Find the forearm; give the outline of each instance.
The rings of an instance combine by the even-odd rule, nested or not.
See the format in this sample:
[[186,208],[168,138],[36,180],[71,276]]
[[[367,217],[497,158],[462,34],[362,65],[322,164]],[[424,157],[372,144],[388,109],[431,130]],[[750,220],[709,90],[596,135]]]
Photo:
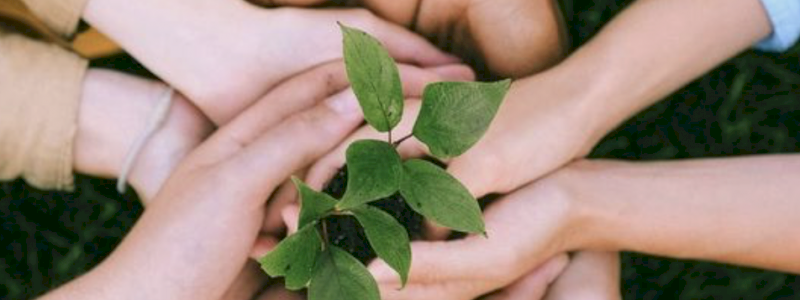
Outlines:
[[766,14],[759,0],[647,0],[636,2],[612,21],[591,41],[580,49],[559,66],[548,72],[548,76],[555,77],[570,83],[572,89],[580,90],[579,110],[584,112],[582,117],[591,129],[591,142],[592,146],[627,118],[649,106],[721,63],[769,35],[771,28]]
[[[98,177],[115,178],[119,176],[125,159],[132,147],[135,139],[145,131],[149,119],[158,105],[167,86],[159,82],[147,80],[116,72],[94,69],[87,72],[83,82],[73,153],[74,171]],[[131,183],[145,204],[152,198],[183,157],[210,132],[211,126],[201,113],[184,98],[176,94],[171,108],[164,123],[147,142],[135,161],[129,177]]]
[[[227,120],[245,107],[236,107],[227,109],[222,105],[216,105],[211,99],[224,99],[231,96],[219,93],[248,87],[222,86],[238,83],[234,81],[220,81],[210,82],[209,78],[236,78],[254,68],[246,65],[218,68],[219,61],[227,61],[231,66],[237,62],[229,57],[231,50],[238,51],[240,55],[250,55],[259,46],[255,44],[256,38],[243,36],[244,31],[241,24],[247,24],[243,20],[254,17],[251,9],[247,9],[245,1],[204,0],[197,1],[177,0],[145,0],[137,1],[115,0],[89,0],[83,15],[87,22],[109,36],[156,74],[184,93],[215,121]],[[223,45],[229,49],[219,49],[220,44],[211,42],[224,36],[240,36],[236,45]],[[246,74],[251,77],[261,74]],[[179,77],[183,80],[172,80]]]
[[[92,271],[43,297],[48,300],[59,299],[149,299],[153,300],[192,299],[219,299],[243,268],[259,225],[254,214],[261,214],[260,210],[248,209],[231,202],[229,198],[212,199],[181,195],[165,195],[149,207],[133,229],[109,258]],[[253,230],[240,230],[246,227]]]
[[672,257],[707,260],[800,273],[800,222],[800,202],[796,197],[800,192],[800,155],[778,155],[750,158],[694,160],[679,162],[637,163],[586,161],[574,164],[564,169],[580,212],[581,220],[572,232],[580,233],[570,247],[581,248],[634,251]]

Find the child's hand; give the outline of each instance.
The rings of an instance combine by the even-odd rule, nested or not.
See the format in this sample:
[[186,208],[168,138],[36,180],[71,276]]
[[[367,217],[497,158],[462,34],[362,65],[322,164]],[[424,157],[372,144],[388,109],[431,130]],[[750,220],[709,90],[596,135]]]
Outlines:
[[114,39],[153,72],[185,94],[216,124],[224,124],[255,101],[278,83],[302,71],[342,56],[342,37],[337,22],[360,28],[379,38],[398,61],[423,66],[436,66],[457,62],[456,58],[445,54],[419,36],[401,27],[382,20],[365,10],[338,10],[262,9],[239,1],[217,0],[179,0],[166,2],[159,0],[123,1],[93,0],[88,3],[84,17],[93,25]]
[[[380,16],[400,25],[410,28],[434,41],[439,47],[455,53],[467,60],[485,64],[492,72],[501,76],[518,78],[544,69],[559,61],[566,53],[568,46],[566,30],[557,1],[549,0],[508,0],[498,1],[476,0],[428,0],[408,1],[386,0],[358,0],[359,5],[366,7]],[[251,0],[251,2],[270,5],[292,5],[303,6],[323,3],[327,0]]]

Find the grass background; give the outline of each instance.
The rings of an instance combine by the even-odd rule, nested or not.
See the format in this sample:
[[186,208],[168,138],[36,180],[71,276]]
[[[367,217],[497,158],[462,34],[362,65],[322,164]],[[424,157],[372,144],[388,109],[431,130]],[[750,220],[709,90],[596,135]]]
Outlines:
[[[659,103],[635,116],[606,137],[592,152],[591,157],[633,160],[661,160],[775,153],[797,153],[800,145],[800,46],[784,54],[746,52],[720,66]],[[117,195],[111,181],[78,176],[77,191],[71,194],[36,190],[19,181],[0,183],[0,245],[4,254],[0,264],[0,299],[30,299],[89,270],[110,253],[143,211],[134,194]],[[793,275],[712,263],[668,259],[630,253],[623,253],[622,289],[625,299],[800,299],[800,281]],[[611,18],[631,2],[616,0],[578,1],[563,0],[562,4],[569,23],[573,45],[578,46],[586,42]],[[95,66],[114,68],[137,74],[146,74],[145,70],[128,58],[123,56],[94,62]]]

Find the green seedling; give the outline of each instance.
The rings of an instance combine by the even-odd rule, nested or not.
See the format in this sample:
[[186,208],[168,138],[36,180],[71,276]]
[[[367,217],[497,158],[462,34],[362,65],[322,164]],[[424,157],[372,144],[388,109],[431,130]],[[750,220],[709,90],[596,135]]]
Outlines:
[[396,149],[401,142],[412,136],[426,145],[435,159],[446,159],[456,157],[464,153],[478,141],[487,130],[510,86],[509,80],[490,83],[472,82],[440,82],[427,85],[423,93],[422,106],[411,135],[393,142],[392,129],[402,120],[404,96],[397,66],[378,40],[364,32],[340,24],[344,39],[344,56],[348,78],[362,108],[366,122],[380,132],[387,132],[387,140],[362,140],[352,143],[346,151],[348,176],[345,194],[339,200],[312,189],[298,179],[292,178],[301,198],[301,210],[297,232],[284,240],[260,261],[263,270],[272,277],[285,277],[286,288],[293,290],[308,288],[308,300],[380,300],[378,285],[364,265],[345,251],[331,244],[326,234],[327,218],[338,215],[349,215],[355,217],[363,228],[369,242],[379,257],[397,272],[404,286],[407,281],[412,258],[409,235],[405,228],[389,214],[369,204],[375,201],[399,193],[413,210],[437,224],[461,232],[485,235],[484,223],[478,202],[461,183],[436,164],[420,159],[402,160]]

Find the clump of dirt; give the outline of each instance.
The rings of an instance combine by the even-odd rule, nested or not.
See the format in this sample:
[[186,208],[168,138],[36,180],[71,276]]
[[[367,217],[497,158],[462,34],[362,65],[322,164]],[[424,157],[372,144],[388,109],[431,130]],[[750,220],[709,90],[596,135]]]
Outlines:
[[[351,216],[335,216],[327,219],[327,233],[331,243],[347,251],[364,263],[367,263],[376,257],[376,255],[370,245],[362,228],[356,219]],[[413,240],[421,239],[423,230],[423,217],[411,209],[400,194],[394,195],[368,204],[383,210],[390,214],[404,226],[409,233],[410,238]],[[347,184],[347,172],[346,167],[340,170],[337,174],[327,185],[322,191],[338,199],[344,194]]]

